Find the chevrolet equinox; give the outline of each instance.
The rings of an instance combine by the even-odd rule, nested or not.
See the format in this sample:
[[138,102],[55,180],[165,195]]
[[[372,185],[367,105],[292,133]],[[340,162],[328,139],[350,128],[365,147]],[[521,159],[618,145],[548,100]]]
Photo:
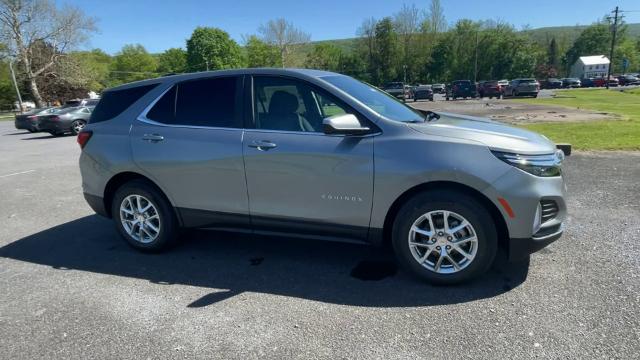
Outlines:
[[564,183],[560,168],[565,154],[544,136],[481,118],[414,110],[378,89],[344,75],[324,71],[289,69],[243,69],[169,76],[127,84],[105,91],[86,126],[78,136],[83,191],[88,204],[99,214],[112,218],[119,233],[131,246],[143,251],[159,251],[177,240],[180,228],[208,228],[392,246],[400,264],[411,272],[432,283],[451,284],[477,277],[488,269],[500,249],[512,260],[522,259],[560,237],[566,212]]

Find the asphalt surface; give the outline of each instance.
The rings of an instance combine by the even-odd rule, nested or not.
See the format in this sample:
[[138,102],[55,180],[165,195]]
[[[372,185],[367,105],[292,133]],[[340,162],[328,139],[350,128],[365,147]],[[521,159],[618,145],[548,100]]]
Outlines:
[[0,358],[84,359],[89,358],[318,358],[393,359],[416,358],[639,358],[640,330],[640,185],[640,153],[578,153],[566,161],[570,215],[565,236],[524,263],[496,266],[487,276],[470,284],[453,287],[435,287],[420,282],[395,268],[391,257],[382,250],[354,245],[198,231],[185,235],[182,244],[169,253],[151,256],[135,252],[118,237],[110,221],[94,215],[82,198],[77,158],[80,151],[73,137],[56,137],[15,131],[11,122],[0,122],[0,341]]

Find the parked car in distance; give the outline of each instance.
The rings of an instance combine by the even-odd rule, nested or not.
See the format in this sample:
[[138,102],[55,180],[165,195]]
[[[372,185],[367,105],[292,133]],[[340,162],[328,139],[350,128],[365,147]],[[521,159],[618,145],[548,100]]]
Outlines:
[[76,135],[84,128],[88,121],[94,108],[92,107],[70,107],[68,108],[61,108],[51,114],[41,117],[40,122],[40,131],[49,132],[52,136],[57,136],[68,133]]
[[558,89],[563,87],[563,83],[560,79],[554,78],[548,78],[542,85],[541,83],[541,87],[545,89]]
[[577,88],[581,87],[581,83],[580,79],[574,78],[564,78],[562,79],[561,79],[563,84],[563,88]]
[[27,130],[30,132],[36,132],[40,131],[40,118],[45,115],[51,114],[53,112],[58,108],[50,107],[44,108],[37,108],[21,114],[16,114],[14,124],[15,128],[21,130]]
[[500,98],[503,94],[503,90],[501,85],[499,85],[498,81],[484,81],[478,84],[478,94],[480,98],[489,97],[491,100],[493,97]]
[[401,82],[391,82],[386,84],[382,89],[390,95],[399,99],[404,100],[410,98],[410,92],[407,86],[406,86]]
[[179,228],[219,228],[317,239],[351,241],[375,245],[390,245],[402,266],[428,282],[450,284],[469,280],[487,272],[499,250],[505,251],[512,260],[525,258],[561,236],[566,215],[565,186],[561,172],[563,154],[551,141],[536,133],[492,121],[459,115],[417,111],[380,90],[345,75],[309,69],[238,69],[161,77],[120,86],[104,92],[88,124],[76,138],[82,150],[79,162],[85,199],[97,213],[112,218],[117,231],[132,247],[144,251],[161,251],[179,239]]
[[618,82],[619,80],[619,85],[622,86],[640,85],[640,79],[632,75],[626,74],[628,75],[621,75],[617,77]]
[[439,84],[432,84],[432,88],[433,92],[437,94],[441,94],[445,93],[446,85],[441,83],[437,83]]
[[427,100],[434,101],[432,86],[430,85],[419,85],[414,89],[413,94],[413,98],[414,102],[418,101],[419,100]]
[[581,86],[581,87],[586,88],[593,87],[597,86],[595,84],[595,78],[582,78],[581,80],[580,78]]
[[455,100],[458,98],[462,98],[464,99],[469,98],[473,98],[477,97],[477,87],[475,83],[470,80],[454,80],[451,84],[447,91],[446,96],[446,100],[452,99]]
[[93,99],[87,98],[89,99],[74,99],[66,101],[62,108],[77,107],[95,107],[99,101],[100,100],[99,98]]
[[530,96],[537,97],[538,93],[540,89],[540,86],[537,80],[532,78],[523,78],[521,79],[515,79],[511,81],[505,90],[504,96],[510,96],[514,97],[523,96]]

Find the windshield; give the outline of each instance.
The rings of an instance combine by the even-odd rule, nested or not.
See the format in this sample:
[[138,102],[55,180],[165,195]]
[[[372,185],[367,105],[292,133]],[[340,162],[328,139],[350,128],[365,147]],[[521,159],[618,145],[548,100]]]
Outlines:
[[390,84],[386,84],[384,88],[387,89],[402,89],[404,87],[402,83],[388,83]]
[[423,122],[425,119],[421,113],[378,89],[347,76],[330,76],[322,78],[326,81],[344,91],[352,96],[380,115],[388,119],[403,122],[412,122],[416,121]]

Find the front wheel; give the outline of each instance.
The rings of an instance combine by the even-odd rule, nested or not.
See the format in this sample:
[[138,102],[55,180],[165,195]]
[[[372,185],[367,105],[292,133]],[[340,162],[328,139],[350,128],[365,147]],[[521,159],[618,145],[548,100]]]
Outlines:
[[471,280],[486,272],[494,260],[497,250],[497,232],[492,218],[485,207],[478,201],[467,195],[453,191],[424,192],[412,199],[401,208],[394,222],[392,240],[395,253],[401,265],[415,275],[431,283],[438,284],[453,284]]
[[116,227],[121,235],[132,247],[145,252],[157,252],[165,249],[176,241],[178,236],[178,225],[176,217],[170,204],[158,190],[145,181],[135,180],[122,185],[116,192],[112,202],[111,214]]

